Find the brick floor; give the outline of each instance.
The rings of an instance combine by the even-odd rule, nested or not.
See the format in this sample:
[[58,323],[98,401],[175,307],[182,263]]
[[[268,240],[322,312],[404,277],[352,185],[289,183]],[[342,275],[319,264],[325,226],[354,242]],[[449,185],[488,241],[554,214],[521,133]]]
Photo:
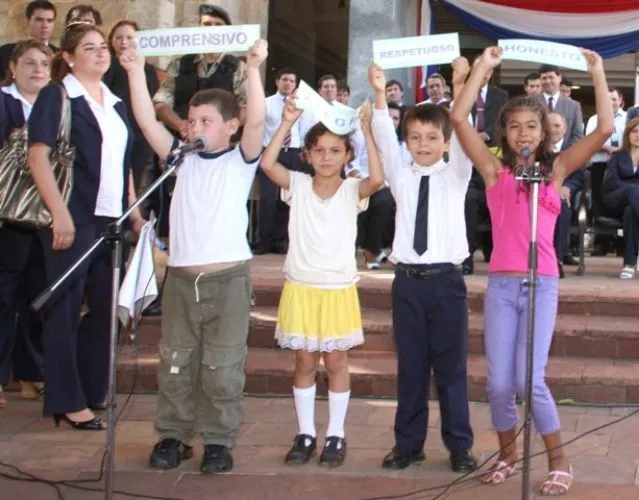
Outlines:
[[[379,467],[381,459],[393,444],[392,426],[396,402],[386,400],[353,399],[349,410],[346,433],[349,443],[349,455],[343,467],[333,470],[321,468],[315,462],[296,469],[283,465],[282,459],[296,431],[293,401],[289,398],[245,398],[245,418],[234,453],[236,466],[232,474],[215,477],[203,477],[198,474],[201,446],[194,442],[195,457],[183,463],[177,471],[158,473],[147,469],[148,455],[157,438],[152,427],[156,398],[151,395],[135,395],[124,408],[125,396],[118,396],[122,418],[118,426],[116,446],[116,488],[128,491],[186,500],[210,498],[221,499],[294,499],[306,497],[316,499],[363,499],[369,497],[385,497],[448,483],[457,477],[448,470],[447,458],[439,432],[439,411],[436,403],[431,404],[430,430],[425,449],[428,458],[423,464],[398,472],[386,472]],[[41,404],[19,400],[18,394],[9,394],[8,406],[0,411],[0,460],[51,480],[97,477],[106,433],[76,432],[63,427],[55,429],[50,421],[40,418]],[[566,447],[575,471],[576,484],[568,499],[639,499],[639,488],[635,484],[639,462],[639,416],[632,416],[621,423],[593,432]],[[561,406],[560,410],[564,440],[572,439],[581,433],[612,422],[630,413],[631,409]],[[490,424],[489,408],[485,404],[471,403],[471,417],[475,435],[475,451],[482,462],[494,453],[496,443]],[[500,488],[479,487],[475,481],[453,489],[448,499],[509,499],[519,497],[521,476],[517,475]],[[40,485],[15,482],[0,478],[0,499],[46,500],[56,498],[53,489]],[[318,400],[316,413],[319,436],[323,436],[326,428],[328,408],[325,400]],[[65,500],[89,500],[103,498],[102,494],[64,489]],[[532,476],[536,485],[543,477],[546,465],[543,456],[532,459]],[[540,439],[535,437],[534,452],[543,450]],[[430,494],[410,498],[433,498]],[[8,468],[1,468],[0,472],[9,473]],[[100,486],[89,482],[88,487]]]

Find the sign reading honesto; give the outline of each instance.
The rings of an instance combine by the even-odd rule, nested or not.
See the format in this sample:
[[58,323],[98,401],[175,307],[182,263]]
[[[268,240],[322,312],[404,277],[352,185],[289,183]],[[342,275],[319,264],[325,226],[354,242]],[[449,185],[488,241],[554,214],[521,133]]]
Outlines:
[[260,37],[260,25],[232,25],[230,26],[180,28],[162,29],[140,31],[136,33],[137,53],[147,56],[155,56],[230,52],[243,52],[249,49]]
[[503,50],[503,60],[515,60],[545,64],[549,64],[564,68],[568,68],[581,71],[587,71],[587,63],[585,58],[579,48],[571,45],[532,39],[504,39],[498,41],[498,46]]

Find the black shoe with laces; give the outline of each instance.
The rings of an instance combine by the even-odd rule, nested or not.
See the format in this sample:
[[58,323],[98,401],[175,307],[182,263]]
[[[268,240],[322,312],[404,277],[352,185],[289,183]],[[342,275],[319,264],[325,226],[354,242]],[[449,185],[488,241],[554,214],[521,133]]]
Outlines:
[[469,450],[458,450],[450,452],[450,460],[451,468],[454,472],[465,473],[469,473],[477,469],[477,462],[475,458]]
[[167,470],[176,468],[180,465],[181,461],[191,458],[193,456],[192,447],[176,439],[169,438],[165,438],[155,445],[150,458],[150,466],[157,469]]
[[209,445],[204,445],[204,453],[201,464],[201,472],[205,474],[227,472],[233,469],[233,459],[229,448],[222,445],[211,444]]
[[346,456],[347,448],[346,439],[335,436],[326,437],[324,448],[320,456],[319,463],[321,465],[327,465],[330,467],[337,467],[342,465]]
[[316,449],[316,438],[305,434],[298,434],[294,439],[293,445],[285,457],[285,463],[289,465],[301,465],[306,464],[315,453]]

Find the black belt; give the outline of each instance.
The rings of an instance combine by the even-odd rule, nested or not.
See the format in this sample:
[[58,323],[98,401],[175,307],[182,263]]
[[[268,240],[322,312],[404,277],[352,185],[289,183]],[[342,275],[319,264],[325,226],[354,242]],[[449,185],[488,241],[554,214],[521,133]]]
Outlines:
[[298,147],[282,147],[281,150],[282,152],[286,152],[290,151],[295,152],[299,152],[300,150],[300,148]]
[[461,270],[461,266],[455,265],[451,263],[419,264],[410,264],[398,263],[395,267],[396,272],[403,274],[409,278],[420,279],[424,279],[430,276],[441,274],[445,274]]

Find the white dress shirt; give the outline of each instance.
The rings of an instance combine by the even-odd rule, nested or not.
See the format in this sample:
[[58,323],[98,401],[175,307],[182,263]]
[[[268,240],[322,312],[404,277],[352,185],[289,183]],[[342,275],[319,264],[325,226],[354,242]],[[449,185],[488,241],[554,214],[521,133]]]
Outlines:
[[554,94],[549,94],[544,92],[543,95],[546,106],[548,106],[550,96],[551,97],[553,98],[553,102],[552,107],[554,112],[556,109],[557,103],[561,95],[559,91],[558,91]]
[[128,179],[124,179],[124,167],[125,155],[129,132],[126,125],[114,107],[121,100],[112,93],[105,84],[101,82],[103,104],[101,105],[94,100],[82,84],[71,72],[62,80],[70,99],[84,97],[94,115],[100,129],[102,138],[100,179],[95,210],[94,214],[98,216],[113,217],[120,217],[123,212],[123,202],[125,183],[128,183]]
[[562,139],[557,142],[558,143],[553,144],[553,151],[554,153],[558,153],[560,152],[564,142],[564,141],[563,137]]
[[[451,136],[448,162],[441,160],[430,166],[421,166],[414,162],[408,163],[404,161],[391,118],[387,109],[374,109],[372,127],[375,140],[380,153],[385,176],[396,202],[395,234],[390,259],[393,263],[420,264],[451,263],[459,266],[469,255],[464,211],[466,192],[472,172],[472,163],[463,150],[455,134]],[[413,246],[420,181],[422,176],[430,176],[428,218],[428,249],[421,255],[417,254]]]
[[[426,100],[418,103],[415,105],[429,104],[433,104],[433,101],[429,98]],[[437,102],[436,105],[441,105],[449,101],[448,100],[448,99],[444,97]]]
[[19,91],[15,83],[8,86],[2,87],[2,91],[7,94],[11,96],[15,99],[20,101],[22,105],[23,113],[26,122],[29,118],[30,114],[33,107],[33,104],[28,101]]
[[[282,121],[282,117],[286,102],[287,96],[277,93],[266,98],[266,115],[264,129],[264,135],[263,146],[266,147],[270,142],[277,129],[278,129]],[[291,148],[301,148],[300,129],[300,120],[298,120],[291,129],[291,142],[289,146]]]
[[[612,141],[616,134],[618,148],[622,146],[623,138],[623,133],[626,123],[626,111],[619,109],[614,116],[614,133],[608,138],[604,144],[606,146],[612,146]],[[610,159],[610,154],[604,151],[599,151],[593,155],[590,161],[593,163],[605,163]],[[585,134],[587,135],[596,129],[598,121],[596,115],[592,115],[587,123]]]

